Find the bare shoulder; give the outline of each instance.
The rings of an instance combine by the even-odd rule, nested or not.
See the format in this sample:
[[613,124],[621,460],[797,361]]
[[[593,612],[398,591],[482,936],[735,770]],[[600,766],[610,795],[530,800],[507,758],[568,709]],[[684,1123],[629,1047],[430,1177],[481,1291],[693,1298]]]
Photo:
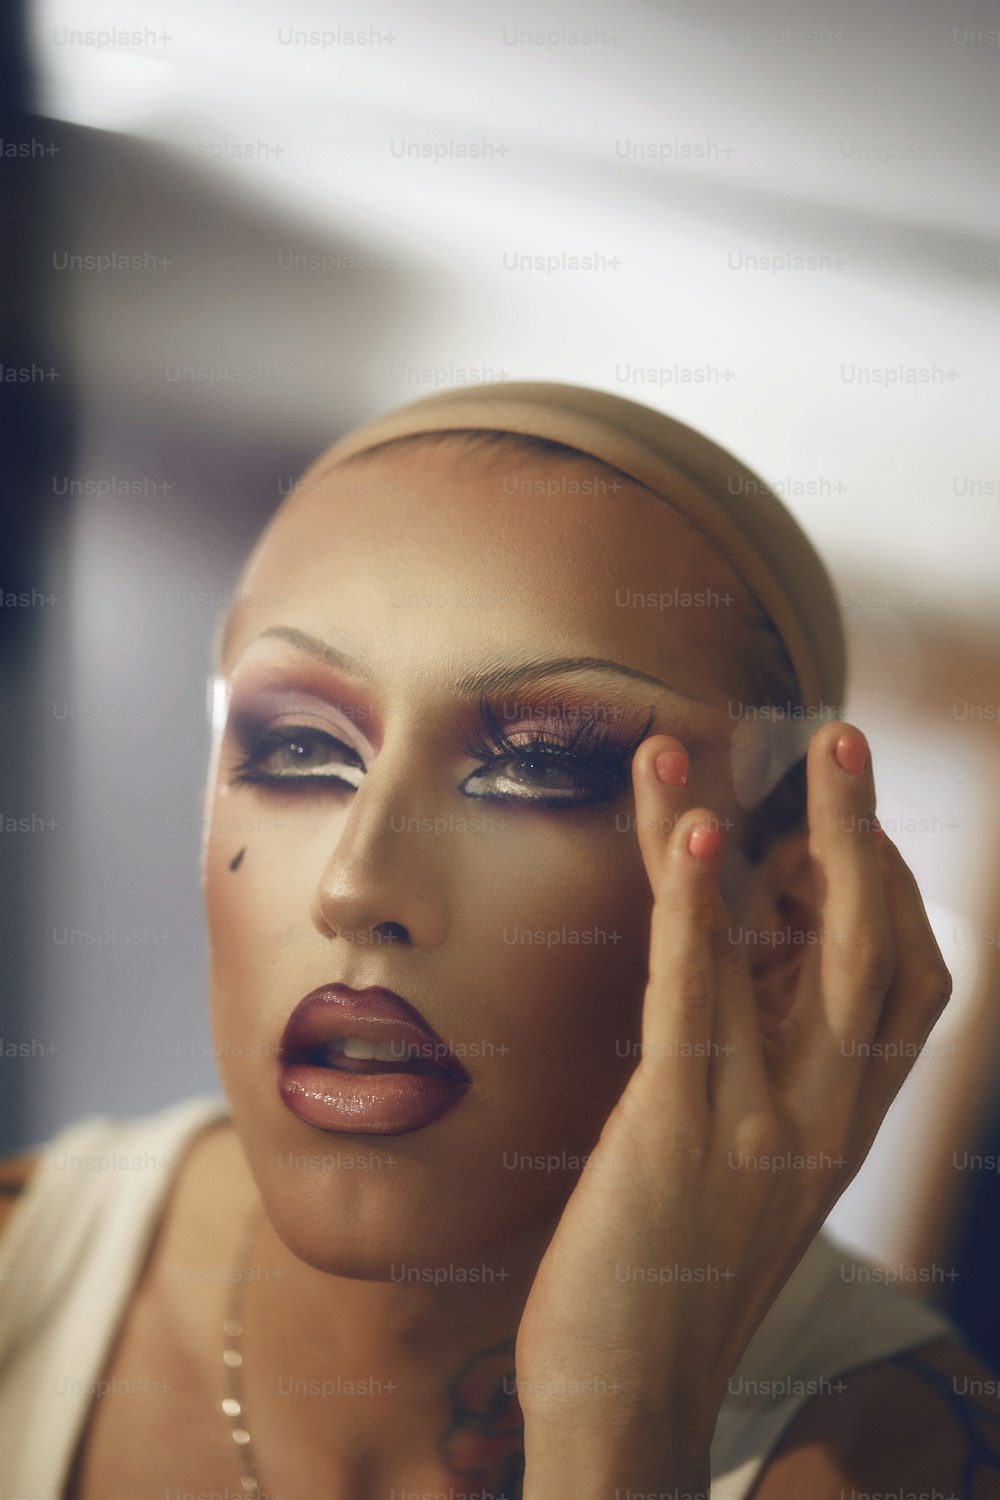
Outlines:
[[[167,1217],[171,1217],[179,1192],[192,1185],[203,1216],[218,1204],[218,1196],[229,1188],[242,1163],[235,1141],[235,1133],[230,1119],[211,1120],[186,1147],[168,1199]],[[0,1239],[38,1164],[42,1153],[35,1151],[0,1158]]]
[[959,1341],[943,1337],[847,1374],[832,1383],[834,1388],[810,1399],[789,1426],[753,1490],[751,1500],[838,1500],[872,1493],[941,1495],[952,1500],[1000,1500],[1000,1378]]
[[29,1180],[37,1159],[37,1153],[26,1153],[0,1159],[0,1236],[2,1236],[4,1228]]

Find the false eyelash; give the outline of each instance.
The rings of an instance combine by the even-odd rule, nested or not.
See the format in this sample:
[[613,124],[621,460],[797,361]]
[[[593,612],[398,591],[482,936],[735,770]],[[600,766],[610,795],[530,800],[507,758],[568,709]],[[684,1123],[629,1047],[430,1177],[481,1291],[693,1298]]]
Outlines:
[[575,722],[565,738],[556,738],[541,732],[519,741],[511,738],[511,732],[501,720],[494,702],[483,693],[478,704],[479,722],[472,731],[460,739],[460,749],[486,765],[502,759],[560,758],[586,760],[593,769],[610,777],[623,775],[640,743],[646,738],[655,719],[655,710],[651,708],[642,727],[628,738],[621,738],[595,718],[583,718]]

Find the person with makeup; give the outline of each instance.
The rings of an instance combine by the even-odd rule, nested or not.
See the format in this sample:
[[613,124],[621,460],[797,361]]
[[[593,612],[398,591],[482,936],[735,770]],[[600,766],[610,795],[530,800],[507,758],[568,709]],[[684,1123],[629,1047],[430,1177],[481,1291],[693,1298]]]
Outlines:
[[8,1215],[0,1236],[0,1480],[4,1493],[90,1500],[202,1494],[320,1500],[679,1498],[857,1500],[870,1493],[1000,1496],[998,1385],[946,1318],[835,1245],[821,1225],[858,1168],[950,993],[950,979],[903,855],[878,827],[872,755],[862,730],[842,718],[846,652],[830,578],[801,529],[764,483],[700,433],[619,395],[550,382],[513,382],[442,392],[375,419],[332,445],[278,509],[249,559],[217,647],[202,876],[210,941],[212,1029],[225,1098],[194,1099],[134,1121],[91,1116],[5,1170]]

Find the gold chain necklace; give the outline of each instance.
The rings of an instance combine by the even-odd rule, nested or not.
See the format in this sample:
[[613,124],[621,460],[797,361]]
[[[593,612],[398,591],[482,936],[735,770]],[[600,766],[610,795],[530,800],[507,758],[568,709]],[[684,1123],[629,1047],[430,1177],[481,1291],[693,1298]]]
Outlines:
[[[222,1357],[227,1373],[227,1394],[220,1405],[230,1424],[230,1436],[238,1454],[241,1468],[241,1487],[247,1500],[269,1500],[259,1480],[252,1452],[251,1434],[248,1425],[242,1375],[243,1357],[242,1350],[244,1289],[242,1275],[235,1275],[227,1299],[226,1313],[222,1323],[224,1342]],[[250,1213],[241,1238],[236,1259],[237,1272],[249,1264],[253,1246],[264,1212],[261,1204]],[[515,1496],[520,1496],[520,1483],[515,1481]]]
[[[220,1404],[230,1423],[230,1436],[239,1456],[242,1473],[240,1483],[247,1500],[267,1500],[267,1496],[258,1479],[252,1453],[243,1388],[242,1372],[243,1358],[240,1346],[243,1332],[243,1284],[241,1275],[234,1277],[227,1301],[226,1314],[222,1324],[225,1340],[222,1357],[227,1373],[227,1394]],[[236,1271],[247,1265],[262,1215],[262,1208],[251,1211],[241,1239],[237,1255]]]

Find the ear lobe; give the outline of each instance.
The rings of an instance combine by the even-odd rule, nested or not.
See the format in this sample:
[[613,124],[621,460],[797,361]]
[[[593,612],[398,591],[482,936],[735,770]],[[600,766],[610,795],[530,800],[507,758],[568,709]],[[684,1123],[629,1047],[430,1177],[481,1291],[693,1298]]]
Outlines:
[[808,834],[804,831],[787,834],[775,843],[758,865],[753,896],[747,910],[743,935],[747,948],[760,1026],[765,1035],[775,1036],[792,1008],[799,971],[808,951],[818,941],[819,927],[815,885],[808,850]]

